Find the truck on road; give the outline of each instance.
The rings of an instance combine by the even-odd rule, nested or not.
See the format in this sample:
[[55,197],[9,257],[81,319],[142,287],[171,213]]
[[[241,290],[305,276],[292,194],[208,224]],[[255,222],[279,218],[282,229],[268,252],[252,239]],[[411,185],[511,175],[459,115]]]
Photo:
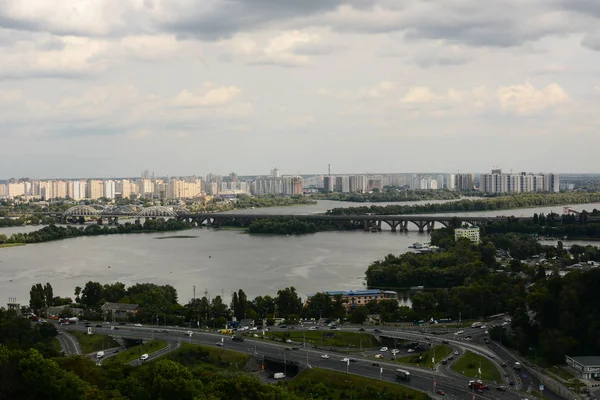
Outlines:
[[478,328],[482,326],[484,324],[481,322],[476,322],[472,324],[471,327],[472,328]]

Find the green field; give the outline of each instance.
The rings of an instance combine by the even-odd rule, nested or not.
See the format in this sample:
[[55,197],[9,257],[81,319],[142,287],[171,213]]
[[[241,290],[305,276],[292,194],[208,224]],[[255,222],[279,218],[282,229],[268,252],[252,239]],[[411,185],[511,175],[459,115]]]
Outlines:
[[276,340],[283,341],[289,339],[296,343],[302,343],[305,337],[307,343],[317,346],[328,347],[348,347],[359,349],[362,345],[362,348],[370,348],[379,347],[380,343],[371,334],[359,332],[346,332],[330,330],[316,331],[293,331],[275,332],[267,332],[264,338],[272,338]]
[[223,368],[227,367],[235,369],[242,369],[250,358],[250,355],[242,353],[224,349],[184,343],[178,349],[168,354],[168,358],[181,364],[188,367],[194,367],[199,366],[212,368],[213,367]]
[[429,368],[433,368],[432,359],[435,355],[436,364],[449,355],[453,352],[452,348],[446,345],[438,345],[431,349],[428,349],[426,352],[402,357],[396,359],[396,363],[397,362],[416,365],[420,367]]
[[88,354],[107,349],[111,348],[120,347],[120,345],[109,336],[101,334],[95,334],[89,335],[85,332],[72,331],[68,332],[77,339],[80,345],[83,354]]
[[119,353],[117,355],[106,358],[103,364],[114,363],[120,363],[125,364],[135,360],[139,358],[144,354],[150,354],[162,349],[167,346],[167,342],[160,340],[152,340],[141,345],[133,347],[129,349]]
[[[503,381],[500,373],[494,364],[487,358],[474,353],[470,351],[468,351],[455,362],[451,366],[452,370],[465,376],[473,378],[476,377],[488,381],[493,381],[499,383]],[[481,367],[481,376],[479,376],[478,368]]]
[[284,383],[287,388],[303,398],[344,400],[348,399],[361,400],[384,399],[390,400],[397,399],[406,399],[425,400],[429,398],[426,394],[399,384],[367,378],[361,376],[317,368],[304,370],[292,380]]
[[574,375],[570,372],[559,366],[553,366],[547,370],[554,375],[556,375],[566,381],[568,381],[575,378],[575,375]]

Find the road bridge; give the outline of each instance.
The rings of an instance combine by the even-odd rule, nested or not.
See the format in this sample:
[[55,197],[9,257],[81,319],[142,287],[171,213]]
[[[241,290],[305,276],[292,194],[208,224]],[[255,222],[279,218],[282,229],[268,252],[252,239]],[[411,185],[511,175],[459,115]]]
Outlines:
[[[177,219],[188,222],[196,226],[211,225],[220,227],[226,225],[235,225],[243,227],[249,226],[252,221],[285,217],[309,222],[334,224],[341,228],[348,227],[357,229],[361,228],[367,231],[381,231],[383,224],[387,224],[392,232],[407,231],[409,224],[414,224],[420,232],[431,232],[437,223],[447,228],[456,218],[463,223],[475,225],[492,221],[507,220],[513,217],[486,217],[476,216],[462,217],[427,215],[336,215],[314,214],[305,215],[277,214],[208,213],[200,214],[178,213]],[[519,220],[530,220],[533,218],[519,218]]]

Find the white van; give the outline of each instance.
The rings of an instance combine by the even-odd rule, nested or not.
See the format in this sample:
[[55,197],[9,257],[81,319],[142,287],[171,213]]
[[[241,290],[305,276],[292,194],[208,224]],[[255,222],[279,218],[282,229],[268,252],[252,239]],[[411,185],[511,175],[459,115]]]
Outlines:
[[104,357],[104,352],[102,351],[98,351],[96,357],[97,355],[97,359],[102,359],[100,358]]
[[285,378],[285,374],[280,372],[281,373],[275,373],[274,375],[274,379],[283,379]]
[[148,354],[143,354],[140,358],[141,361],[144,361],[148,359]]

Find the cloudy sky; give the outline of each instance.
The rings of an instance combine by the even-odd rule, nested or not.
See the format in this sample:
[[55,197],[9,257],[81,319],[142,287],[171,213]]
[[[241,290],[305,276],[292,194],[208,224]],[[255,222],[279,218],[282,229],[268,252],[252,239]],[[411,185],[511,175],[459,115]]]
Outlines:
[[0,0],[0,177],[101,177],[136,176],[145,168],[164,176],[214,173],[264,174],[276,165],[285,173],[323,173],[331,162],[333,172],[487,171],[496,165],[507,170],[574,172],[597,172],[600,143],[600,0],[65,0]]

